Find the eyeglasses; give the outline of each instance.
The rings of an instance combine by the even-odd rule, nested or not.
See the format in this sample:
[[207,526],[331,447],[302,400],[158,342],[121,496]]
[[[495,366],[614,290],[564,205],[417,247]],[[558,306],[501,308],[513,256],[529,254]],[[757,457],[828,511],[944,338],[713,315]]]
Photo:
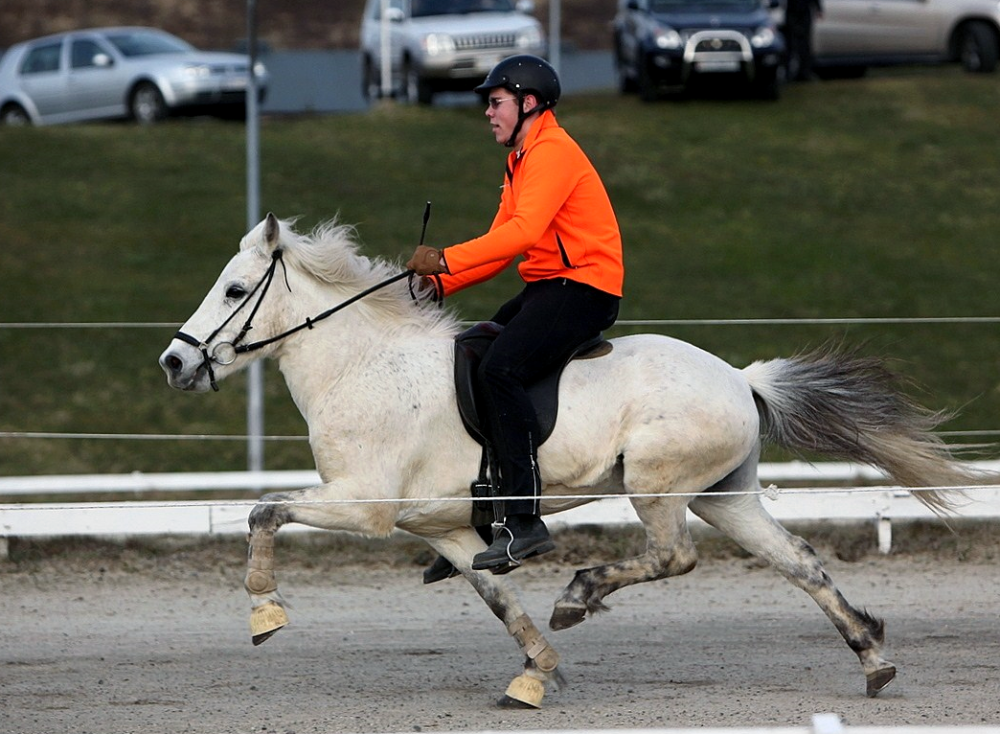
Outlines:
[[488,103],[490,108],[495,110],[503,103],[507,101],[516,101],[516,97],[505,97],[501,98],[497,97],[492,97],[488,99]]

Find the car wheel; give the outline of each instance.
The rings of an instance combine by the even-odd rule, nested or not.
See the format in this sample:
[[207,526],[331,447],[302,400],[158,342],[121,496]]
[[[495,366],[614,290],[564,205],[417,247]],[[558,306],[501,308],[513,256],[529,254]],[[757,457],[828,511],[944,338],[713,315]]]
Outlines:
[[378,99],[382,96],[381,83],[380,75],[376,69],[371,59],[367,56],[363,58],[362,69],[362,76],[361,89],[362,95],[366,102]]
[[129,109],[132,119],[141,124],[150,124],[163,120],[167,115],[167,107],[161,92],[154,84],[147,82],[142,82],[132,92],[129,103]]
[[963,67],[966,71],[974,73],[991,73],[996,70],[998,62],[998,40],[992,29],[982,22],[971,22],[962,30],[959,42],[959,57]]
[[7,126],[25,126],[31,124],[31,120],[24,108],[17,104],[12,103],[5,106],[0,113],[0,124]]
[[659,90],[648,68],[648,60],[640,58],[640,62],[638,66],[636,83],[638,92],[642,101],[647,102],[652,102],[657,100],[659,96]]
[[403,92],[403,96],[406,101],[412,104],[431,105],[433,101],[434,91],[430,84],[425,80],[420,77],[418,72],[408,60],[404,64],[402,77],[404,87]]
[[618,86],[620,94],[632,94],[638,91],[636,80],[628,73],[628,69],[623,61],[618,60],[616,65],[618,81]]
[[754,93],[759,99],[772,101],[776,101],[780,99],[782,89],[785,76],[785,71],[783,67],[777,67],[766,71],[760,72],[758,77],[754,81]]

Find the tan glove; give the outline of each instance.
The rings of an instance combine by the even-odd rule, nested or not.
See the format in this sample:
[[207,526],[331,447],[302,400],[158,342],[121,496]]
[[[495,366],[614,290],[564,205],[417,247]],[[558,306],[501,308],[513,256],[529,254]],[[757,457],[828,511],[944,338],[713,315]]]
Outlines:
[[437,274],[446,272],[443,262],[442,254],[439,250],[423,245],[419,245],[416,249],[413,255],[406,265],[407,269],[412,270],[418,274],[424,276]]

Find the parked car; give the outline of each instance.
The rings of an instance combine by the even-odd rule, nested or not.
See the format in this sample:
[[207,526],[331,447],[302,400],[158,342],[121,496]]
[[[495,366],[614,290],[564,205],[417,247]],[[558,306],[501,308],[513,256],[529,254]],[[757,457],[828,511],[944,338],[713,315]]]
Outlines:
[[490,69],[501,59],[517,54],[546,55],[546,48],[541,24],[528,14],[534,9],[530,0],[427,0],[368,0],[362,21],[360,35],[362,74],[362,93],[367,100],[383,96],[382,57],[389,56],[389,83],[384,87],[388,95],[423,104],[431,104],[437,92],[471,90],[483,80]]
[[614,55],[621,93],[638,92],[643,100],[652,101],[668,88],[684,88],[700,79],[737,79],[746,84],[757,96],[777,100],[784,80],[785,43],[767,6],[759,0],[620,0],[613,24]]
[[[174,113],[207,112],[225,116],[244,114],[249,63],[247,55],[199,51],[178,37],[151,28],[121,27],[73,31],[16,44],[0,59],[0,122],[7,124],[49,124],[101,119],[130,118],[142,123],[152,123]],[[268,74],[261,63],[256,70],[261,99],[266,91]]]
[[823,0],[823,11],[814,26],[813,67],[820,76],[859,76],[870,66],[952,61],[959,62],[970,72],[992,72],[996,70],[1000,53],[1000,4],[995,0]]

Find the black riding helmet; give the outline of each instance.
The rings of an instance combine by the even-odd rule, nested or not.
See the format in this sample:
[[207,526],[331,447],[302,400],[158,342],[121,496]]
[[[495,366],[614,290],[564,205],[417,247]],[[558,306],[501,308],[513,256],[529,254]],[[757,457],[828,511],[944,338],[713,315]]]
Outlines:
[[[473,90],[485,100],[492,89],[505,88],[517,97],[518,105],[518,121],[505,146],[512,147],[527,115],[553,108],[558,102],[561,92],[561,86],[555,69],[545,60],[534,55],[517,55],[505,59],[496,64],[482,83]],[[539,105],[526,112],[523,108],[524,96],[531,93],[539,100]]]

